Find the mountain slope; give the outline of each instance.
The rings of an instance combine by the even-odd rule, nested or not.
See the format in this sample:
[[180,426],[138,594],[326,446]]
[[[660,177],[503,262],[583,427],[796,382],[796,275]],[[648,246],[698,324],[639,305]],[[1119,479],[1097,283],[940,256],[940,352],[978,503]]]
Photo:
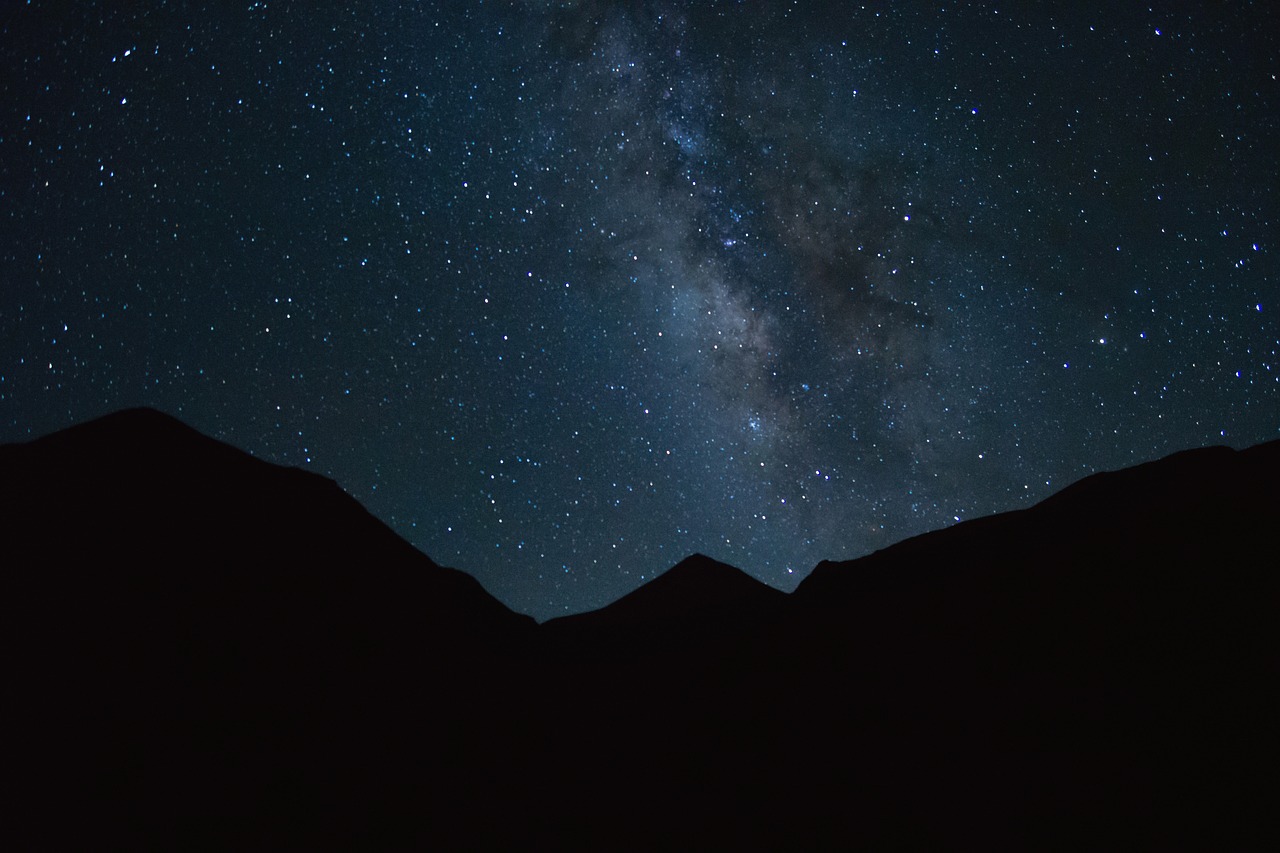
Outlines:
[[[914,797],[943,806],[934,812],[968,833],[999,825],[1017,845],[1065,819],[1074,827],[1057,841],[1067,847],[1101,837],[1175,846],[1233,838],[1238,843],[1257,830],[1264,790],[1275,783],[1276,738],[1259,723],[1279,711],[1280,634],[1274,617],[1280,594],[1276,541],[1280,504],[1280,443],[1273,442],[1243,451],[1209,447],[1084,480],[1030,509],[978,520],[914,538],[857,561],[820,565],[796,592],[783,633],[809,652],[798,666],[760,662],[777,638],[753,646],[742,666],[788,673],[788,699],[770,713],[784,715],[821,709],[814,733],[851,725],[884,733],[876,744],[850,736],[833,744],[820,735],[811,748],[825,751],[824,767],[879,754],[899,803]],[[1111,825],[1129,834],[1105,836]]]
[[408,584],[425,596],[417,603],[430,609],[430,618],[453,622],[463,612],[472,619],[521,622],[467,574],[437,566],[379,522],[329,480],[307,472],[268,464],[198,433],[173,418],[151,410],[129,410],[30,443],[0,447],[0,464],[6,472],[2,504],[11,544],[22,544],[29,563],[53,562],[87,572],[87,562],[119,558],[133,570],[167,568],[168,583],[201,583],[197,568],[223,576],[269,566],[271,574],[304,577],[317,584],[332,580],[324,570],[335,565],[362,568],[379,582]]
[[[323,838],[336,825],[351,829],[380,807],[373,792],[404,774],[416,774],[425,793],[461,799],[498,754],[469,748],[485,740],[496,752],[505,748],[487,733],[502,726],[489,709],[510,706],[521,680],[509,654],[526,643],[535,623],[498,603],[471,577],[428,560],[323,477],[258,461],[154,411],[134,410],[113,415],[30,443],[0,448],[0,537],[7,553],[0,579],[11,694],[6,719],[25,735],[21,745],[22,794],[44,808],[67,809],[107,836],[144,846],[167,846],[196,834],[215,847],[255,834],[266,837],[299,819],[290,809],[262,812],[286,790],[300,803],[341,802],[318,812],[311,830]],[[429,748],[435,759],[426,771],[405,763]],[[45,832],[74,831],[65,819],[50,818]],[[219,814],[218,822],[204,827],[205,814]]]

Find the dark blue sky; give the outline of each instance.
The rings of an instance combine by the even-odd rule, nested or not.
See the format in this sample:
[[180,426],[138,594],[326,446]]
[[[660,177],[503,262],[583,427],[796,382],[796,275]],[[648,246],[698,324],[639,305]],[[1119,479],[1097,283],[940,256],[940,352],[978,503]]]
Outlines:
[[1087,474],[1206,444],[1251,445],[1280,433],[1280,328],[1275,243],[1280,142],[1280,17],[1271,3],[1133,4],[870,4],[611,2],[572,3],[151,3],[13,3],[0,20],[0,441],[23,440],[124,406],[153,405],[258,456],[328,475],[435,560],[470,571],[512,607],[541,617],[603,605],[697,550],[789,590],[822,558],[849,558],[961,519],[1027,505]]

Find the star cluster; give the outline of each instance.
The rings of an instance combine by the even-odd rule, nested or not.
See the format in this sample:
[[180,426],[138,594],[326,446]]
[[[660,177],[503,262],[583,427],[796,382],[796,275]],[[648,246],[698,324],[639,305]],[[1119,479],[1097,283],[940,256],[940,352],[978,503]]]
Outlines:
[[511,607],[543,617],[601,606],[697,550],[790,590],[818,560],[853,557],[957,520],[1028,505],[1086,474],[1205,444],[1251,445],[1280,431],[1276,255],[1280,26],[1270,4],[1244,2],[1149,9],[1109,4],[817,4],[765,2],[286,3],[29,3],[0,20],[0,441],[23,440],[124,406],[154,405],[261,457],[327,474],[435,560],[470,571]]

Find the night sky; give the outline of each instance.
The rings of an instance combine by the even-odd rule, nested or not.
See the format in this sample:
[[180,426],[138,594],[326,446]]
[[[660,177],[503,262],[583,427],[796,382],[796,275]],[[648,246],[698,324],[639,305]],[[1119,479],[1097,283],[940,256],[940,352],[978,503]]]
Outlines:
[[508,605],[541,618],[603,605],[698,550],[789,590],[821,559],[851,558],[959,520],[1029,505],[1087,474],[1206,444],[1250,445],[1280,435],[1280,194],[1280,4],[947,3],[611,2],[36,2],[0,10],[0,441],[24,440],[127,406],[156,406],[261,458],[326,474],[434,560],[469,571]]

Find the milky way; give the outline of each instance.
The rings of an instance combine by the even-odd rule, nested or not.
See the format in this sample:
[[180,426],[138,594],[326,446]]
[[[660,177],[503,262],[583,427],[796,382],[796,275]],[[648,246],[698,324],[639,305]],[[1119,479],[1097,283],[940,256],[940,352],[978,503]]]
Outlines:
[[1275,238],[1280,115],[1277,14],[1271,4],[1233,3],[1169,11],[1054,4],[985,5],[602,2],[154,4],[30,2],[4,13],[0,52],[0,441],[22,440],[128,405],[154,405],[261,457],[327,474],[436,561],[466,569],[511,606],[541,617],[603,605],[698,550],[789,590],[822,558],[850,558],[956,520],[1029,505],[1086,474],[1205,444],[1251,445],[1280,431]]

